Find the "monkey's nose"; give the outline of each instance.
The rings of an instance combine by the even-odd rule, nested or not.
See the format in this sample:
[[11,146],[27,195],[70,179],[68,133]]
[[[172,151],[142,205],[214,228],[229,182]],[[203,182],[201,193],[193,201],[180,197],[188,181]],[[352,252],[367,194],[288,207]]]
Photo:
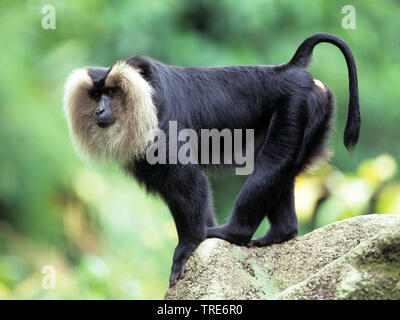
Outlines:
[[105,110],[102,106],[100,109],[100,107],[96,109],[95,112],[96,115],[99,115],[105,112]]
[[102,96],[98,105],[93,114],[94,120],[98,126],[104,128],[109,126],[115,122],[115,119],[113,111],[113,107],[111,99],[106,95],[102,95]]
[[94,113],[94,118],[95,122],[99,127],[104,128],[108,127],[109,126],[115,122],[115,118],[112,112],[104,108],[97,108]]

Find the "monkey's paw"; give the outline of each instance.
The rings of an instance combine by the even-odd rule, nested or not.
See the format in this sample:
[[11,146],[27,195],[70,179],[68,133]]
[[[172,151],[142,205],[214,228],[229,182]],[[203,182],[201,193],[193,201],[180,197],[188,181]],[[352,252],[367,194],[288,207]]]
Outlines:
[[169,281],[170,287],[174,286],[179,280],[184,278],[184,268],[187,261],[190,256],[201,242],[201,240],[197,240],[199,241],[195,241],[183,243],[179,243],[175,250],[174,254],[172,267],[171,269],[171,273]]
[[243,246],[247,244],[251,238],[251,235],[244,235],[233,232],[229,226],[230,225],[223,225],[225,226],[207,228],[207,238],[217,238],[222,239],[231,243],[234,244]]
[[171,287],[175,285],[178,281],[179,280],[184,278],[184,270],[186,260],[183,264],[174,264],[172,268],[170,277],[169,282],[169,286]]
[[247,246],[251,247],[254,246],[260,247],[263,246],[267,246],[273,244],[281,243],[289,240],[297,236],[298,232],[299,231],[295,230],[290,232],[275,232],[271,229],[265,236],[257,238],[252,239],[248,242]]

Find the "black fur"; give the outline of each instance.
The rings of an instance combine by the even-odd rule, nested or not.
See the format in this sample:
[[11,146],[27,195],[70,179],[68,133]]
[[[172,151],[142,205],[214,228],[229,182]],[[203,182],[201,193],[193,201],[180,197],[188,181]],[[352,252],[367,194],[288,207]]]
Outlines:
[[[344,140],[346,147],[351,148],[357,143],[360,127],[356,67],[350,50],[344,42],[336,36],[327,34],[317,34],[305,40],[289,63],[277,66],[180,67],[169,66],[146,57],[136,56],[126,60],[130,65],[140,68],[143,75],[151,84],[155,91],[153,99],[158,112],[159,127],[168,133],[168,122],[175,119],[178,123],[178,129],[191,128],[200,133],[200,129],[255,129],[255,162],[254,171],[248,178],[236,200],[230,220],[226,225],[216,228],[211,206],[210,187],[201,165],[161,164],[151,165],[144,160],[137,160],[126,167],[149,191],[160,195],[168,205],[175,221],[179,238],[179,243],[174,254],[170,285],[174,285],[183,275],[184,265],[193,250],[207,237],[217,237],[239,245],[254,245],[259,246],[286,241],[297,234],[298,229],[294,203],[294,179],[312,160],[324,152],[326,139],[329,133],[334,110],[333,96],[328,88],[324,91],[317,87],[306,68],[311,57],[313,47],[320,42],[329,42],[339,47],[345,56],[349,71],[350,93],[350,105]],[[251,240],[252,235],[265,217],[269,219],[272,227],[264,237]]]
[[107,76],[111,69],[112,68],[89,68],[88,71],[89,76],[90,76],[93,82],[93,85],[95,89],[101,88],[104,86],[105,80]]

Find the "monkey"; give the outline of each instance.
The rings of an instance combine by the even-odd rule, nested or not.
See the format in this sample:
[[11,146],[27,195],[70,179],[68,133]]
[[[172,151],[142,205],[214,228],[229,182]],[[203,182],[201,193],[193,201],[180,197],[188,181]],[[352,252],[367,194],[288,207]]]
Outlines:
[[[345,58],[348,70],[349,90],[349,100],[347,120],[344,132],[344,145],[351,154],[359,139],[361,122],[356,64],[351,50],[343,40],[332,34],[318,33],[303,41],[289,62],[278,65],[253,65],[206,67],[184,67],[168,65],[145,56],[137,55],[124,60],[119,60],[110,67],[90,67],[74,70],[68,78],[65,87],[64,108],[72,141],[78,153],[85,159],[92,161],[106,158],[114,160],[150,193],[158,195],[167,204],[175,223],[178,236],[178,243],[174,252],[169,283],[171,287],[184,277],[184,266],[189,257],[205,238],[219,238],[240,246],[265,246],[286,241],[298,235],[298,223],[294,203],[295,177],[328,152],[327,141],[332,130],[335,105],[333,93],[327,85],[313,78],[307,69],[315,46],[324,41],[339,48]],[[203,129],[254,129],[254,170],[247,178],[235,201],[231,215],[226,225],[217,226],[212,207],[211,187],[207,175],[207,169],[219,166],[189,163],[163,164],[150,164],[144,155],[155,138],[154,129],[164,130],[168,141],[168,125],[171,120],[176,121],[178,129],[189,128],[197,132]],[[264,218],[269,220],[271,229],[261,238],[251,238]]]

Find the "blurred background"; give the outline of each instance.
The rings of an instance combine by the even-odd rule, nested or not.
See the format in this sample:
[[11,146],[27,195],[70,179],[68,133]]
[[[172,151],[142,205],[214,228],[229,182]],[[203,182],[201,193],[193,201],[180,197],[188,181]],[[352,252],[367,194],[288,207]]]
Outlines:
[[[362,127],[360,141],[353,158],[346,151],[342,142],[348,99],[347,67],[340,50],[328,44],[321,44],[316,49],[310,70],[314,77],[328,84],[335,93],[337,102],[336,130],[332,136],[331,145],[336,154],[329,163],[297,179],[296,202],[301,234],[335,221],[363,214],[400,214],[400,177],[397,160],[400,154],[400,35],[400,1],[319,1],[259,0],[245,1],[223,0],[50,1],[1,1],[0,100],[0,298],[21,299],[161,299],[167,286],[173,252],[177,238],[173,221],[166,206],[157,198],[148,196],[114,164],[104,164],[90,168],[80,161],[72,148],[62,108],[63,85],[68,74],[75,68],[86,66],[109,66],[117,60],[141,53],[170,64],[188,66],[211,66],[241,64],[280,64],[288,61],[304,38],[318,32],[333,33],[343,38],[351,48],[357,61],[361,101]],[[224,223],[229,215],[235,198],[245,178],[220,175],[212,179],[215,199],[215,211],[219,223]],[[345,30],[342,26],[342,7],[349,4],[356,8],[356,30]],[[56,29],[42,29],[42,7],[49,4],[56,9]],[[43,286],[46,265],[54,266],[56,273],[56,288],[46,290]],[[256,233],[261,236],[269,228],[265,221]]]

